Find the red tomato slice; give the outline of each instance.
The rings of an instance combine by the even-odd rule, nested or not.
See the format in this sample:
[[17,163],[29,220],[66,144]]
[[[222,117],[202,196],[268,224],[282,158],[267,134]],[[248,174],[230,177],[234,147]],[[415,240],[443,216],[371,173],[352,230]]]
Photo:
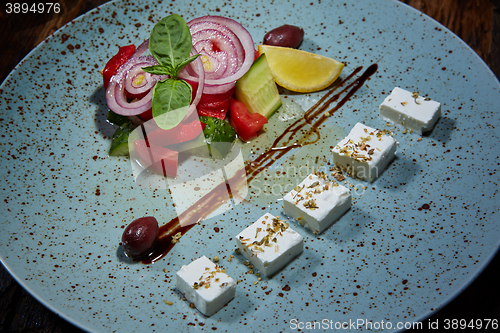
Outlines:
[[134,53],[136,49],[134,44],[126,46],[120,47],[118,53],[109,60],[106,65],[102,73],[103,77],[104,88],[106,89],[112,76],[115,75],[118,70],[130,57]]
[[[233,88],[228,91],[224,93],[218,94],[203,94],[197,106],[199,116],[205,116],[218,118],[224,120],[227,114],[230,105],[230,101],[234,93],[235,88]],[[194,99],[198,85],[196,82],[186,81],[192,86],[193,92],[193,99]]]
[[264,116],[258,113],[250,113],[244,103],[239,101],[235,99],[231,99],[230,110],[230,123],[235,129],[238,135],[242,140],[247,141],[255,137],[264,124],[268,123],[268,119]]
[[181,123],[172,129],[166,130],[159,128],[148,132],[146,136],[149,143],[153,145],[160,146],[170,145],[188,141],[193,139],[199,136],[203,130],[205,124],[197,120],[195,120],[187,124]]
[[144,140],[134,140],[134,149],[138,159],[144,168],[149,169],[159,174],[163,174],[165,176],[176,177],[178,164],[178,152],[159,146],[149,144]]

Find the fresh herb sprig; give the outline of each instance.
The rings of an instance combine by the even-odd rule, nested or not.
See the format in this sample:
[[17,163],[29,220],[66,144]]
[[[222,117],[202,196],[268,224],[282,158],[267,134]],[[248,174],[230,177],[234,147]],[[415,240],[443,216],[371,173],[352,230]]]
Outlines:
[[178,125],[186,115],[192,98],[192,86],[183,80],[178,78],[178,74],[183,67],[196,59],[199,55],[189,56],[192,49],[192,39],[190,31],[184,19],[177,14],[172,14],[162,19],[156,24],[151,32],[149,43],[149,50],[159,64],[143,68],[144,71],[156,75],[170,75],[167,79],[158,81],[153,89],[152,110],[153,117],[159,127],[166,129],[170,129]]

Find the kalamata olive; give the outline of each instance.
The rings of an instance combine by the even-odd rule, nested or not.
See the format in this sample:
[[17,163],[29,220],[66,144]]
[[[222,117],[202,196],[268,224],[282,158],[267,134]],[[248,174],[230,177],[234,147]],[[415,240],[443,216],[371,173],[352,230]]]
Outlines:
[[267,45],[295,48],[296,48],[300,45],[303,39],[304,35],[304,31],[302,28],[295,26],[286,24],[272,30],[267,33],[264,37],[263,43]]
[[150,216],[146,216],[137,219],[127,226],[122,235],[122,243],[126,254],[130,257],[136,259],[145,256],[153,249],[159,234],[159,227],[156,218]]

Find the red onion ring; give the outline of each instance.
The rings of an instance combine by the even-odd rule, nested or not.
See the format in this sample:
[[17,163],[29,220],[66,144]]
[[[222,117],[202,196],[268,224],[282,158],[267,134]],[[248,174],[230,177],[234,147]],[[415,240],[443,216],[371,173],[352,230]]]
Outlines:
[[[193,34],[193,46],[200,50],[201,54],[209,59],[209,61],[214,65],[209,68],[205,65],[206,79],[220,79],[237,71],[240,65],[237,57],[238,53],[236,48],[230,39],[215,30],[208,29]],[[218,44],[214,45],[214,40],[216,40]],[[218,51],[214,51],[215,48]]]
[[[128,70],[122,83],[123,83],[125,91],[131,94],[136,95],[144,93],[152,89],[158,80],[159,75],[153,75],[142,70],[142,66],[138,65],[134,65]],[[141,82],[137,85],[133,84],[136,80]],[[141,80],[140,76],[144,76]]]
[[137,47],[136,51],[133,53],[131,57],[137,57],[143,55],[149,48],[149,39],[146,39],[142,44]]
[[[151,56],[135,56],[137,57],[132,57],[118,69],[117,73],[111,78],[106,93],[106,98],[108,106],[115,113],[126,116],[132,116],[137,115],[149,110],[152,105],[152,92],[151,90],[141,99],[137,101],[129,103],[127,100],[125,92],[125,82],[127,75],[131,70],[135,72],[143,67],[150,66],[157,64],[156,60]],[[154,85],[158,80],[162,79],[161,76],[155,75],[150,75],[149,77],[153,82],[150,84]]]
[[220,31],[223,35],[227,35],[233,42],[237,52],[238,56],[237,60],[239,65],[243,64],[244,60],[245,52],[238,37],[232,32],[229,28],[222,24],[214,22],[209,22],[205,21],[201,22],[196,22],[193,20],[189,23],[193,23],[189,26],[192,36],[200,31],[209,29],[211,30]]
[[[255,48],[251,35],[242,25],[231,19],[218,16],[205,16],[193,20],[187,23],[193,36],[193,43],[199,51],[202,56],[211,57],[217,57],[218,60],[229,65],[226,67],[218,66],[224,73],[213,73],[207,74],[205,81],[205,86],[203,92],[207,94],[219,94],[224,93],[233,88],[236,81],[247,72],[253,63]],[[179,77],[188,80],[193,80],[193,75],[198,71],[189,65],[179,73]],[[216,37],[216,42],[215,47],[200,49],[197,45],[213,45]]]
[[[111,79],[106,92],[106,100],[109,108],[115,113],[126,116],[134,116],[139,115],[151,109],[152,105],[152,89],[158,80],[162,80],[168,77],[164,75],[153,75],[142,70],[142,67],[157,65],[158,64],[153,56],[140,56],[148,49],[149,41],[147,40],[141,44],[128,61],[119,68],[117,72]],[[198,57],[194,62],[196,65],[197,77],[193,77],[192,80],[199,83],[195,97],[191,103],[187,117],[194,111],[202,95],[204,87],[205,73],[201,59]],[[134,95],[139,95],[148,91],[148,92],[142,99],[132,102],[128,102],[126,95],[126,91]],[[139,75],[144,75],[143,80],[147,82],[136,87],[133,84],[133,79]],[[199,54],[193,46],[191,55]]]
[[[197,109],[196,108],[203,94],[204,89],[205,85],[205,73],[202,61],[201,61],[200,57],[198,57],[191,63],[195,62],[197,66],[198,78],[197,77],[198,84],[197,91],[195,96],[190,106],[187,114],[185,118],[189,117],[192,113],[197,111]],[[190,56],[194,55],[199,54],[196,48],[193,45],[192,50]]]

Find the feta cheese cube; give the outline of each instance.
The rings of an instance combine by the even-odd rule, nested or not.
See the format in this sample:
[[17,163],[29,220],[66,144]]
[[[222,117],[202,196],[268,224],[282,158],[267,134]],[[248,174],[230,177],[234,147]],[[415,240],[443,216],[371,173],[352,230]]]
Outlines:
[[195,307],[203,314],[207,316],[213,315],[231,300],[235,297],[236,285],[233,279],[225,273],[225,270],[214,264],[211,260],[204,256],[187,265],[185,265],[176,273],[176,288],[183,293],[185,297],[189,302],[194,303]]
[[336,145],[333,150],[333,162],[349,174],[357,178],[371,182],[376,179],[393,159],[396,151],[396,141],[390,136],[386,130],[383,131],[369,127],[361,123],[357,123],[352,129],[349,134]]
[[314,174],[311,174],[306,178],[283,198],[283,207],[285,214],[298,220],[297,221],[302,225],[313,231],[316,234],[320,234],[342,216],[351,206],[352,197],[349,189],[335,182],[330,182],[325,179]]
[[268,212],[254,223],[245,229],[236,236],[236,242],[240,251],[253,265],[257,269],[266,276],[271,276],[276,273],[303,251],[303,240],[302,236],[292,229],[287,222],[279,219]]
[[398,87],[395,87],[389,96],[387,96],[379,107],[379,113],[380,117],[387,121],[404,127],[419,134],[429,131],[432,129],[441,114],[441,103],[419,96],[418,93],[413,93]]

